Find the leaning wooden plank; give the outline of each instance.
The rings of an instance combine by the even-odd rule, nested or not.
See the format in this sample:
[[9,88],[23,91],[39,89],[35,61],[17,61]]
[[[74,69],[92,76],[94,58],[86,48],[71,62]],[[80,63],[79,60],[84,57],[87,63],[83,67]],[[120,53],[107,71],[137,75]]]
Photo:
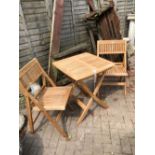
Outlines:
[[84,20],[91,19],[93,19],[97,14],[97,12],[95,11],[90,12],[92,13],[87,14],[84,16]]
[[95,11],[95,9],[94,5],[93,0],[87,0],[87,2],[90,7],[92,11]]
[[49,55],[48,70],[48,75],[50,72],[50,63],[51,55],[59,52],[60,44],[60,35],[62,20],[63,14],[64,4],[64,0],[56,0],[54,1],[53,10],[52,24],[51,27],[51,35],[50,48]]
[[117,39],[121,39],[122,37],[120,31],[120,22],[115,10],[114,11],[114,7],[111,11],[111,17],[113,21],[114,28],[115,34]]
[[94,36],[93,32],[89,27],[88,30],[90,37],[91,42],[94,54],[96,54],[96,45]]
[[56,59],[61,58],[65,56],[67,56],[74,53],[78,52],[82,50],[86,50],[88,47],[89,46],[87,42],[83,43],[82,43],[70,48],[71,49],[68,49],[64,51],[63,51],[60,53],[53,55],[53,58]]

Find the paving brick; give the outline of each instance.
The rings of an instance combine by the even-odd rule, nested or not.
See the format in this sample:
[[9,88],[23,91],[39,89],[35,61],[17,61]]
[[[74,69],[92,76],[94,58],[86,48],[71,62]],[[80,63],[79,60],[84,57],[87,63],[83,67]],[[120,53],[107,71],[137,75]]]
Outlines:
[[100,128],[92,128],[91,131],[92,129],[91,133],[94,134],[102,134],[102,129]]
[[101,124],[101,129],[104,130],[108,130],[109,132],[110,127],[109,122],[106,122],[102,121]]
[[101,112],[101,107],[99,106],[95,103],[95,104],[93,108],[93,114],[96,116],[100,116]]
[[[56,153],[54,149],[53,151],[51,148],[44,148],[43,151],[42,155],[56,155],[54,154]],[[40,153],[40,155],[41,155],[41,154]]]
[[101,116],[94,116],[93,119],[93,127],[96,128],[101,128]]
[[102,155],[114,155],[114,153],[105,153]]
[[95,134],[93,135],[94,139],[94,143],[99,144],[101,143],[104,144],[102,143],[107,144],[111,143],[111,140],[110,135],[102,134]]
[[75,147],[76,149],[74,150],[82,150],[84,146],[84,142],[78,141],[75,142]]
[[122,153],[121,148],[121,146],[119,145],[108,144],[104,144],[104,153],[112,153],[110,154]]
[[93,115],[89,115],[86,119],[86,128],[92,128],[93,126]]
[[107,115],[101,115],[101,123],[108,123],[109,119],[109,116]]
[[50,139],[46,138],[48,139],[43,138],[45,139],[42,139],[42,146],[45,148],[49,147],[50,141]]
[[[94,139],[90,138],[88,139],[84,142],[84,146],[82,150],[83,154],[85,151],[85,153],[92,154],[93,150],[93,140]],[[90,141],[87,140],[91,139],[90,140]]]
[[43,138],[46,139],[50,139],[52,137],[53,131],[54,130],[55,130],[53,126],[52,125],[48,123],[48,124],[45,130],[44,131]]
[[122,153],[121,149],[121,145],[112,145],[112,149],[114,153]]
[[112,144],[106,144],[102,145],[104,146],[104,153],[109,153],[113,152]]
[[113,136],[115,135],[111,136],[111,140],[113,145],[120,145],[120,139],[118,135]]
[[131,146],[135,146],[135,138],[128,138],[129,140],[129,142]]
[[98,155],[103,155],[104,151],[104,149],[103,144],[99,144],[95,143],[93,145],[93,155],[100,154]]
[[[38,147],[40,148],[37,148],[37,155],[43,155],[44,153],[44,148],[41,147],[42,148]],[[51,155],[52,155],[52,154],[51,153]]]
[[56,148],[58,144],[59,137],[60,137],[59,133],[55,130],[54,130],[53,134],[49,142],[49,147],[52,148]]
[[23,145],[23,155],[25,155],[29,154],[31,146],[30,144],[26,143]]
[[110,124],[110,128],[113,129],[118,129],[118,130],[122,128],[122,124],[119,122],[113,122],[115,121],[108,123]]
[[60,155],[64,154],[66,147],[65,143],[67,142],[59,142],[57,146],[56,155]]
[[118,135],[118,131],[121,131],[117,129],[110,129],[110,133],[112,137],[113,136]]
[[74,151],[76,150],[72,149],[72,145],[69,149],[66,149],[64,155],[74,155]]
[[108,118],[109,122],[113,122],[114,123],[115,122],[124,123],[124,119],[122,115],[122,113],[121,115],[119,111],[118,110],[118,114],[110,116],[108,116]]
[[127,138],[125,139],[121,139],[121,143],[122,153],[126,153],[131,154],[132,153],[130,144],[128,139]]
[[123,139],[127,137],[127,132],[124,130],[120,130],[118,131],[120,139]]
[[[100,112],[100,115],[106,117],[108,114],[106,110],[102,108]],[[101,108],[101,107],[100,106],[100,108]]]
[[73,127],[75,128],[70,129],[68,132],[71,137],[72,141],[74,141],[78,139],[77,134],[77,128]]
[[76,150],[74,154],[75,155],[82,155],[82,151]]
[[43,147],[43,141],[42,143],[43,140],[39,137],[35,137],[37,138],[34,138],[32,145],[32,147]]
[[31,155],[37,155],[38,149],[37,147],[32,147],[34,148],[31,148],[28,154]]
[[135,146],[132,146],[131,148],[133,155],[135,155]]
[[89,144],[90,143],[94,142],[93,141],[93,135],[89,133],[86,133],[84,138],[84,142]]
[[77,138],[80,142],[84,142],[84,140],[85,128],[78,128],[77,131],[77,137],[79,138]]

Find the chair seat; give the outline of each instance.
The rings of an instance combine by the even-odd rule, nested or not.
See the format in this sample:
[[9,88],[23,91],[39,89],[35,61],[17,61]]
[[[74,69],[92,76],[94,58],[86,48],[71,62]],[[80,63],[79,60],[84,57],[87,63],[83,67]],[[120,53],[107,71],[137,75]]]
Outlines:
[[110,69],[106,71],[105,76],[127,76],[128,74],[126,71],[125,67],[123,65],[117,64],[115,66]]
[[[48,110],[65,110],[67,103],[67,102],[69,98],[72,87],[66,86],[68,87],[46,87],[43,91],[43,92],[38,98],[39,101],[43,103],[45,109]],[[39,109],[36,105],[35,107],[34,105],[33,110],[35,110],[39,111]]]

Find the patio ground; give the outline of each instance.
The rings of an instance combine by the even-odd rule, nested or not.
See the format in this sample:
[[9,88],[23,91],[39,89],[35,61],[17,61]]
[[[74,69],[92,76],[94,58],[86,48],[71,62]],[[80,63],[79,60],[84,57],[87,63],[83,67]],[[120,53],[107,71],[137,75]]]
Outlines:
[[[77,111],[66,111],[64,120],[66,124],[67,131],[71,137],[71,141],[66,141],[50,124],[44,117],[40,116],[37,121],[35,126],[36,130],[35,134],[26,133],[23,142],[23,147],[24,155],[134,155],[135,146],[135,131],[134,127],[135,123],[135,116],[134,79],[134,73],[130,71],[130,77],[126,80],[128,81],[127,96],[124,96],[124,92],[122,88],[114,87],[103,87],[102,91],[105,96],[101,96],[106,100],[110,107],[108,109],[104,109],[94,103],[92,109],[83,122],[79,125],[78,127],[76,123],[79,115],[79,108],[75,104],[70,101],[72,106]],[[85,97],[84,100],[88,100]]]

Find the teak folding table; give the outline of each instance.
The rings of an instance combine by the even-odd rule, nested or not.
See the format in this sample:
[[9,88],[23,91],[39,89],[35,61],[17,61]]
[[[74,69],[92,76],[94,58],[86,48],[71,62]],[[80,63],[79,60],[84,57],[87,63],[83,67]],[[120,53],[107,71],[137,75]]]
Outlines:
[[[82,109],[83,110],[79,118],[77,123],[80,124],[85,117],[88,111],[93,103],[93,99],[98,104],[104,108],[108,108],[108,106],[106,102],[102,100],[97,97],[97,94],[103,82],[104,76],[104,72],[114,66],[114,63],[105,59],[98,57],[92,54],[88,53],[84,52],[86,53],[78,54],[78,55],[67,58],[57,61],[53,62],[53,66],[54,66],[59,70],[62,72],[72,80],[75,86],[79,87],[83,92],[87,94],[90,98],[87,104],[84,104],[81,100],[77,98],[76,101],[77,103]],[[98,76],[98,81],[96,82],[96,86],[93,92],[89,89],[87,85],[83,82],[83,80],[95,75],[96,76]]]

